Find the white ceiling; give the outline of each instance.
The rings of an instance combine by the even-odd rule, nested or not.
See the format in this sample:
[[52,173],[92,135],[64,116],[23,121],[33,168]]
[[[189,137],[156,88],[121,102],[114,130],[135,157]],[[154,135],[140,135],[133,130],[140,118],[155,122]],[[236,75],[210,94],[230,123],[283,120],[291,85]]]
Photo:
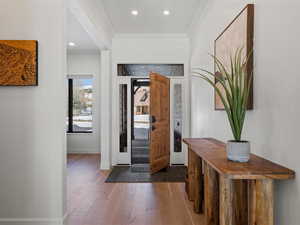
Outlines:
[[72,46],[67,46],[67,50],[72,52],[73,51],[96,51],[99,49],[98,48],[94,42],[90,37],[89,35],[78,21],[76,17],[68,10],[67,15],[67,43],[72,42],[76,44],[76,46],[70,47]]
[[[193,17],[200,5],[201,0],[100,0],[103,4],[106,12],[111,21],[115,33],[187,33],[190,24],[191,24]],[[170,10],[170,16],[163,16],[163,10]],[[131,15],[131,10],[138,10],[139,14],[136,16]]]

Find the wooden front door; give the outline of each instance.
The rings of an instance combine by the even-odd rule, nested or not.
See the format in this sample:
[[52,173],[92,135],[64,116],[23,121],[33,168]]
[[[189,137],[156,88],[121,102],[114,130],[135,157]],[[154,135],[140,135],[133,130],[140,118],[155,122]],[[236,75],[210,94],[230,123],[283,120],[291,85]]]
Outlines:
[[152,174],[168,167],[170,163],[170,81],[167,77],[154,73],[150,73],[150,120],[151,124],[150,139],[150,168]]

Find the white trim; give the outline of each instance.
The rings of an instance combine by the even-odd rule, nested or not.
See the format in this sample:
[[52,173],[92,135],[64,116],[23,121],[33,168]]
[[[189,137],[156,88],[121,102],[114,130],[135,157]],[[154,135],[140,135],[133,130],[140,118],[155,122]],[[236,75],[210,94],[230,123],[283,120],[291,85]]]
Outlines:
[[[120,64],[138,64],[136,65],[143,64],[158,64],[162,65],[171,64],[171,65],[173,64],[177,64],[184,65],[184,68],[186,64],[187,66],[189,65],[184,63],[181,61],[174,61],[176,60],[168,61],[146,61],[148,62],[142,61],[131,61],[121,60],[123,61],[119,61],[113,65],[117,65],[116,66]],[[130,77],[134,78],[135,76],[118,76],[117,71],[115,75],[117,77]],[[170,76],[173,78],[179,77],[183,77],[187,74],[184,74],[184,76]],[[136,76],[136,77],[140,78],[142,76]],[[144,77],[145,79],[145,76]]]
[[140,33],[117,33],[112,37],[115,38],[189,38],[187,34],[185,33],[164,33],[166,34],[158,33],[146,33],[142,34]]
[[95,134],[95,132],[93,131],[91,132],[68,132],[66,133],[68,137],[69,136],[90,136]]
[[0,218],[0,225],[40,225],[64,225],[66,220],[68,216],[68,213],[64,213],[66,214],[61,218]]
[[96,54],[94,55],[98,54],[99,56],[100,52],[99,48],[91,49],[74,49],[68,48],[67,50],[67,54],[73,55],[84,54],[93,54],[91,55]]
[[110,162],[104,161],[106,162],[101,162],[100,166],[100,170],[110,170],[111,169],[111,165]]
[[90,74],[82,74],[78,73],[80,74],[69,74],[67,75],[67,79],[94,79],[94,75]]
[[118,89],[119,85],[117,77],[117,64],[114,63],[116,62],[112,62],[111,67],[112,75],[111,73],[112,78],[111,89],[111,97],[112,95],[111,104],[112,104],[111,109],[111,134],[112,140],[116,141],[112,141],[110,150],[112,154],[111,163],[112,167],[113,166],[117,164],[118,151],[119,147],[119,126],[118,128],[119,119],[118,121],[119,115],[119,108],[118,104],[119,100],[118,94],[119,95]]
[[[120,81],[125,78],[126,81],[126,78],[135,79],[149,79],[149,76],[117,76],[119,81]],[[170,79],[175,79],[177,80],[184,79],[187,77],[181,76],[164,76]]]
[[66,219],[68,218],[69,214],[70,213],[66,212],[63,218],[63,225],[66,223]]
[[100,154],[100,153],[99,149],[84,149],[80,148],[78,149],[72,148],[74,149],[67,149],[67,154]]
[[0,218],[0,225],[64,225],[64,223],[65,217],[61,218],[22,218]]
[[[127,77],[127,79],[118,79],[117,84],[117,89],[116,87],[117,92],[117,96],[119,96],[120,90],[120,84],[128,85],[127,86],[127,152],[120,152],[118,151],[115,153],[117,157],[117,164],[131,164],[131,114],[131,78]],[[116,147],[116,151],[120,149],[119,135],[120,133],[120,126],[119,122],[120,122],[119,114],[117,114],[116,122],[117,126],[117,131],[116,135],[117,139]],[[119,98],[117,98],[117,112],[119,112],[119,104],[120,106]]]
[[111,128],[111,121],[113,117],[113,112],[111,111],[112,107],[111,106],[112,102],[111,93],[111,84],[112,86],[111,79],[111,56],[110,51],[106,50],[101,52],[101,56],[100,89],[100,128],[100,144],[101,158],[100,169],[109,169],[111,164],[111,147],[114,142],[111,136],[112,129]]

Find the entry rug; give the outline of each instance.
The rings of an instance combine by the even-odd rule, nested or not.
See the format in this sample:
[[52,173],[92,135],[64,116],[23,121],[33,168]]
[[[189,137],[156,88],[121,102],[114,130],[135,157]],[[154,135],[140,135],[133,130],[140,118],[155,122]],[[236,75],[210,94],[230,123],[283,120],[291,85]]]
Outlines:
[[115,166],[112,170],[105,182],[108,183],[144,183],[167,182],[185,182],[185,179],[187,170],[186,166],[172,166],[164,170],[163,170],[151,175],[149,172],[149,169],[140,167],[120,166]]

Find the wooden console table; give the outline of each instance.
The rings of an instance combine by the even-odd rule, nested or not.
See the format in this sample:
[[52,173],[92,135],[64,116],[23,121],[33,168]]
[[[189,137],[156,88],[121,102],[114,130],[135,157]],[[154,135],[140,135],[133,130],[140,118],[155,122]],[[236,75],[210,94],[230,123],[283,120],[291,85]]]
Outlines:
[[186,188],[189,200],[194,201],[194,210],[198,213],[204,213],[206,225],[274,225],[273,205],[274,203],[273,181],[280,179],[293,179],[295,176],[295,172],[272,162],[252,154],[249,163],[238,163],[227,160],[225,148],[225,144],[217,140],[208,138],[204,139],[186,139],[182,140],[188,145],[188,172],[186,184]]

